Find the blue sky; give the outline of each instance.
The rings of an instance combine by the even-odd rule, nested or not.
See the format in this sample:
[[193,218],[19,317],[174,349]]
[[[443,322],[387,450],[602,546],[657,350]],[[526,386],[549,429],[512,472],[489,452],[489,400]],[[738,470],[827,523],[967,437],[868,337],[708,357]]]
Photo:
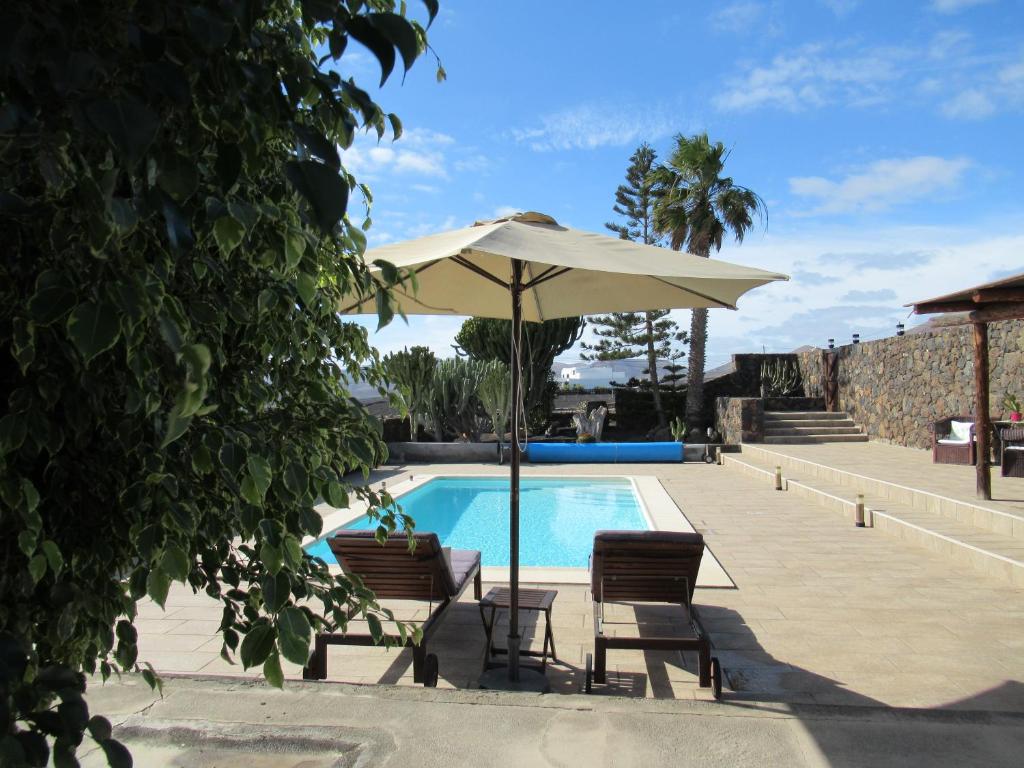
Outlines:
[[[666,156],[675,134],[705,131],[732,148],[726,171],[767,201],[767,225],[750,233],[742,245],[723,245],[720,258],[790,274],[793,281],[760,289],[740,300],[739,312],[711,311],[708,367],[739,351],[786,351],[801,345],[890,335],[907,314],[901,305],[1024,269],[1024,0],[827,0],[799,2],[564,2],[444,0],[429,37],[449,76],[436,84],[432,60],[422,59],[402,83],[397,75],[377,94],[382,106],[401,115],[406,133],[398,142],[362,136],[342,162],[374,191],[370,247],[460,226],[517,210],[538,210],[576,228],[602,232],[631,153],[644,139]],[[419,316],[370,335],[381,351],[424,343],[447,356],[460,320]],[[367,86],[380,77],[373,58],[355,44],[342,60],[342,73]],[[688,328],[688,312],[680,311],[677,319]]]

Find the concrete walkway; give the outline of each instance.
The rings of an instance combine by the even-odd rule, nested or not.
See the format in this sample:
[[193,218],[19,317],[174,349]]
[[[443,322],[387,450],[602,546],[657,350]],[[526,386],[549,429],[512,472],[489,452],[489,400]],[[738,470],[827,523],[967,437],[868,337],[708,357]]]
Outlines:
[[[602,766],[649,768],[660,766],[784,767],[815,766],[1019,766],[1024,747],[1024,718],[1020,714],[912,711],[797,705],[710,704],[580,696],[536,696],[380,686],[364,687],[334,684],[291,684],[282,692],[249,682],[200,679],[168,679],[164,698],[156,700],[142,681],[126,677],[122,682],[90,687],[90,707],[115,721],[115,734],[131,748],[137,766],[244,768],[338,768],[352,766],[383,766],[387,768],[530,767]],[[86,740],[80,753],[85,768],[106,766],[105,758]]]
[[791,445],[757,445],[773,451],[831,467],[966,502],[996,509],[1024,518],[1024,478],[1002,478],[999,466],[991,467],[993,500],[979,500],[976,495],[976,468],[972,466],[933,463],[931,451],[904,447],[875,442],[849,444]]

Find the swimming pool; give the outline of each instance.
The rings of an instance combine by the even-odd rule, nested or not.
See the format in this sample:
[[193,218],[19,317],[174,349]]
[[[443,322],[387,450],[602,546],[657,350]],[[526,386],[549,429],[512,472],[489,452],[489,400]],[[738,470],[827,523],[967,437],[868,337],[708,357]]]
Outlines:
[[[651,528],[632,482],[626,478],[532,478],[522,478],[520,488],[520,565],[527,567],[564,567],[587,568],[595,530],[607,529],[646,530]],[[436,477],[402,495],[398,500],[405,513],[414,518],[416,531],[435,532],[444,546],[481,550],[483,566],[509,566],[509,481],[507,477]],[[306,546],[306,551],[332,564],[335,560],[326,542],[327,536]],[[364,516],[342,527],[349,529],[371,529],[377,526]]]

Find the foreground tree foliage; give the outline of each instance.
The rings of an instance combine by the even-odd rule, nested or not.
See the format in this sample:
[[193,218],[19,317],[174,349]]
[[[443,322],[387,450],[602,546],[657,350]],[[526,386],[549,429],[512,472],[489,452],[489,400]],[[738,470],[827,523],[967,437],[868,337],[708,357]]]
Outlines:
[[[160,681],[138,656],[135,604],[147,596],[162,606],[175,580],[222,604],[223,657],[262,669],[271,684],[283,685],[281,659],[305,664],[312,633],[365,616],[377,636],[388,616],[365,589],[302,553],[301,539],[321,532],[321,518],[312,508],[318,496],[341,508],[360,498],[380,520],[382,533],[403,522],[389,498],[345,481],[347,472],[370,469],[385,453],[372,418],[345,392],[350,377],[381,385],[384,372],[361,327],[341,321],[335,311],[343,293],[375,293],[382,322],[392,318],[387,288],[405,276],[388,266],[373,278],[362,263],[368,218],[358,226],[348,217],[350,193],[361,194],[369,212],[370,192],[345,171],[338,155],[361,127],[399,137],[402,125],[353,82],[331,70],[354,40],[374,53],[385,81],[399,60],[405,70],[427,49],[423,26],[405,18],[405,3],[313,0],[116,0],[5,4],[0,14],[0,235],[6,251],[0,266],[0,403],[0,765],[78,765],[74,753],[88,732],[117,767],[132,762],[105,719],[87,711],[85,673],[140,671],[154,687]],[[426,16],[433,20],[438,2],[426,0]]]

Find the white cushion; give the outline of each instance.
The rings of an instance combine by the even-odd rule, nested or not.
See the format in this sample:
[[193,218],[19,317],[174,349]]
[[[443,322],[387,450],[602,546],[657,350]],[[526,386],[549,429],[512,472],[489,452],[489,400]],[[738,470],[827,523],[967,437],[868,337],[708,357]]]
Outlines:
[[1004,451],[1024,451],[1024,445],[1009,445],[1004,447]]
[[947,445],[968,445],[970,441],[966,440],[960,440],[949,438],[937,440],[938,444]]
[[973,422],[950,421],[950,427],[951,431],[950,438],[958,442],[966,443],[970,441],[970,430],[973,426]]

